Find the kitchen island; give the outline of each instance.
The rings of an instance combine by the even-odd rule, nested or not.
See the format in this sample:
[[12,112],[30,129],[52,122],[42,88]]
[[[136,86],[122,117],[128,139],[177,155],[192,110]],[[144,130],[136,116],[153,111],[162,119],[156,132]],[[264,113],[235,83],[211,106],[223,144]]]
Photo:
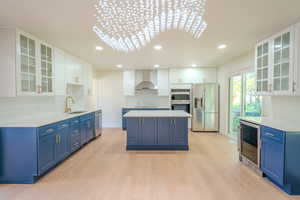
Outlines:
[[188,119],[192,116],[184,111],[158,110],[154,110],[148,111],[144,110],[142,111],[131,111],[123,115],[127,120],[127,144],[126,149],[129,150],[189,150],[188,137]]

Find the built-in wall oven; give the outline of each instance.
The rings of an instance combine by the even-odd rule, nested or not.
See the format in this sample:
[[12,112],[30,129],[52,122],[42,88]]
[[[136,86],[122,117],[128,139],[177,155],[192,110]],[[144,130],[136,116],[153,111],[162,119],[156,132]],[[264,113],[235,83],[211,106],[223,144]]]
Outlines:
[[240,161],[252,168],[255,171],[261,175],[260,166],[261,144],[260,135],[260,126],[256,124],[240,120],[240,133],[238,139],[239,149]]
[[171,109],[174,110],[183,110],[189,113],[191,113],[191,89],[187,88],[172,88],[171,91]]

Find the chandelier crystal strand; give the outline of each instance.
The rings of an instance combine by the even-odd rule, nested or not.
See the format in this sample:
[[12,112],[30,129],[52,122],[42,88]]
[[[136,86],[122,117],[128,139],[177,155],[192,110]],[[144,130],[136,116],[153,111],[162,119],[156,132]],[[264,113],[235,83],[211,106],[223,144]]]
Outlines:
[[205,12],[205,8],[206,0],[98,0],[98,3],[94,5],[96,12],[94,15],[96,19],[96,23],[93,27],[93,30],[99,38],[112,48],[117,51],[129,52],[139,50],[144,47],[154,39],[158,35],[162,32],[173,29],[178,29],[190,33],[194,38],[199,39],[207,27],[207,23],[202,19]]

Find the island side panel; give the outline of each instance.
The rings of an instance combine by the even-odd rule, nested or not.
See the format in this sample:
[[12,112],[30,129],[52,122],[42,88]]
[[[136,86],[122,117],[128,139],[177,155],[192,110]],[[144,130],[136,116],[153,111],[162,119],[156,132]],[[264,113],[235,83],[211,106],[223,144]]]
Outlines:
[[0,155],[1,160],[0,173],[0,183],[33,183],[35,180],[35,176],[37,176],[37,137],[36,128],[0,128],[0,144],[1,148]]

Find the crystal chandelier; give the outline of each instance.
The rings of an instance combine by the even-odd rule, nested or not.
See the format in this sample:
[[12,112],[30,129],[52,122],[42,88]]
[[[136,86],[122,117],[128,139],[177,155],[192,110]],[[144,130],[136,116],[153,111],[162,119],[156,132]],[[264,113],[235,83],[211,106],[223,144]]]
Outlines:
[[207,23],[203,19],[203,15],[205,11],[205,6],[206,0],[100,0],[95,6],[96,12],[95,16],[97,20],[97,24],[93,26],[93,30],[98,36],[101,39],[115,50],[128,52],[138,50],[149,43],[160,33],[172,29],[177,29],[185,31],[191,34],[194,38],[198,39],[207,27]]

